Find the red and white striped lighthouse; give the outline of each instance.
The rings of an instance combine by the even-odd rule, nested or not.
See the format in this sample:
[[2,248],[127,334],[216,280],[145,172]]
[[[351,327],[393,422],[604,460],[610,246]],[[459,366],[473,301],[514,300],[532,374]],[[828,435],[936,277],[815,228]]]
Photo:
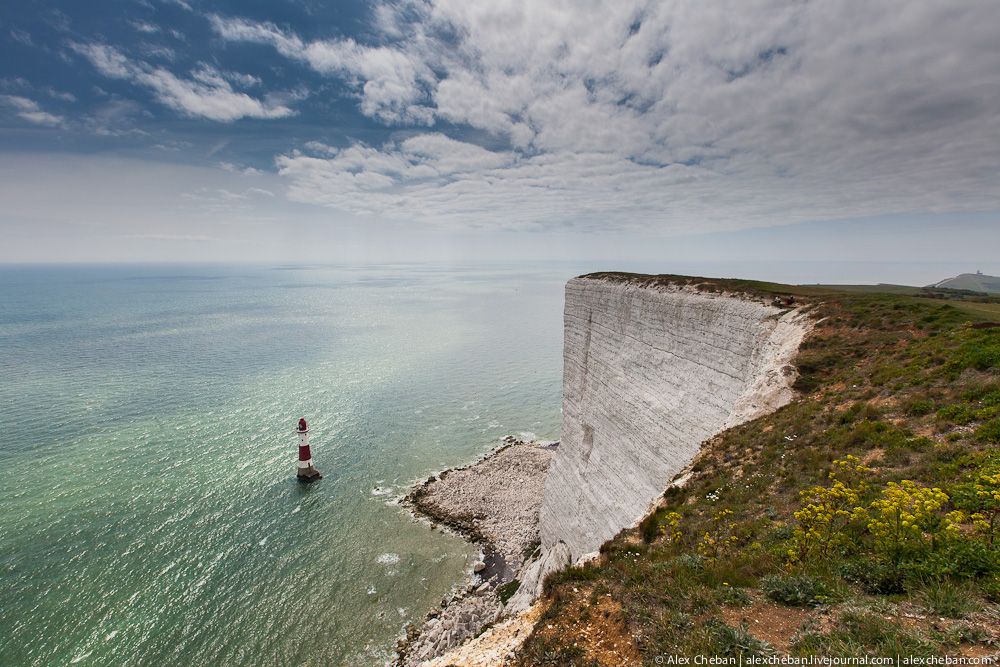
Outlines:
[[313,466],[311,452],[309,444],[309,431],[307,423],[304,418],[300,418],[296,432],[299,438],[299,444],[298,448],[299,452],[297,475],[298,480],[302,482],[310,482],[323,478],[317,469]]

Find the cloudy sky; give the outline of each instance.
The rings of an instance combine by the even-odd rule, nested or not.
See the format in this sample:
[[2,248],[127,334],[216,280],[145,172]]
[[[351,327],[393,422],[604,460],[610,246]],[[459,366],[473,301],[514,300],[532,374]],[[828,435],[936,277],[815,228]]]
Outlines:
[[995,0],[778,1],[416,0],[365,2],[302,0],[110,0],[99,2],[9,2],[0,11],[0,261],[319,260],[661,258],[932,260],[996,261],[1000,254],[1000,7]]

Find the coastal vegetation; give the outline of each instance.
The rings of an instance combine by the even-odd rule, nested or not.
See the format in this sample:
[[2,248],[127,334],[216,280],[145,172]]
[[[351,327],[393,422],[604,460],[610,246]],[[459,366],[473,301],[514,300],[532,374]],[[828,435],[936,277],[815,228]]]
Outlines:
[[[517,656],[520,664],[604,665],[653,664],[664,655],[787,655],[984,656],[1000,650],[1000,375],[1000,301],[944,291],[876,291],[848,288],[797,288],[753,282],[682,280],[701,289],[736,291],[767,297],[791,297],[814,316],[816,325],[797,356],[799,398],[775,412],[722,433],[704,444],[685,484],[668,488],[658,508],[634,529],[626,530],[604,545],[598,560],[556,573],[546,581],[543,618]],[[640,279],[677,282],[670,276]]]

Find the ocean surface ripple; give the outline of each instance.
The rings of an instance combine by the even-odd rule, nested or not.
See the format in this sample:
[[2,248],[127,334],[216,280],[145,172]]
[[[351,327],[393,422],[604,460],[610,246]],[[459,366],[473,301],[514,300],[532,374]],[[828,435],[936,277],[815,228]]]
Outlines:
[[[0,661],[0,665],[380,665],[405,621],[417,619],[463,577],[474,553],[462,541],[413,523],[393,502],[411,482],[442,468],[475,458],[504,434],[526,430],[557,438],[560,400],[562,286],[568,270],[526,266],[507,269],[398,266],[289,268],[153,267],[8,267],[0,269]],[[326,477],[314,486],[296,484],[294,423],[302,415],[310,420],[315,463]]]

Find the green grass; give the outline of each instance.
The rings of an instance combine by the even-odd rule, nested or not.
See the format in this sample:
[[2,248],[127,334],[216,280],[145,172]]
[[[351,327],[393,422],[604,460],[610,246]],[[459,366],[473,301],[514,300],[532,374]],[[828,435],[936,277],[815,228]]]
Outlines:
[[929,581],[916,597],[929,612],[941,616],[958,619],[963,618],[981,607],[977,593],[969,585],[949,580]]
[[497,588],[497,594],[502,604],[506,604],[516,593],[520,586],[520,580],[515,579],[502,585]]
[[573,645],[565,646],[554,640],[541,640],[534,642],[524,651],[521,657],[532,665],[558,667],[589,667],[597,665],[596,661],[589,661],[585,659],[582,649]]
[[804,633],[794,644],[791,654],[802,657],[817,655],[844,657],[881,656],[913,656],[926,657],[940,654],[938,645],[928,638],[921,637],[918,633],[904,629],[900,624],[887,620],[881,615],[864,608],[848,608],[840,613],[833,628],[826,632],[815,631]]
[[816,606],[822,604],[827,604],[837,601],[840,596],[832,586],[818,578],[807,574],[800,574],[792,575],[778,574],[765,577],[761,579],[760,586],[769,598],[776,602],[792,606]]
[[723,657],[764,657],[774,654],[774,649],[766,642],[758,639],[749,633],[747,626],[732,627],[721,621],[712,620],[705,625],[705,639],[704,646],[705,654]]

